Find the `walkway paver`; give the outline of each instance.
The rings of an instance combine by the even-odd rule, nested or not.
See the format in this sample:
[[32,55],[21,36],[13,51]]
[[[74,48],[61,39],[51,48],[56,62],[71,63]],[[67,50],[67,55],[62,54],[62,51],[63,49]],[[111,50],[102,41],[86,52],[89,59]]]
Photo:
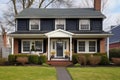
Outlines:
[[57,79],[60,80],[72,80],[71,77],[67,71],[65,67],[56,67],[57,75]]

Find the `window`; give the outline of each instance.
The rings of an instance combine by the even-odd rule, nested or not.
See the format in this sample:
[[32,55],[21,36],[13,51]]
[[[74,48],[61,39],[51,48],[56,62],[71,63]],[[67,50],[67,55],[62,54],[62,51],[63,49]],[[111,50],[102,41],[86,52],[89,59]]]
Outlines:
[[95,53],[97,51],[97,47],[96,44],[97,46],[96,40],[78,40],[77,45],[77,52],[80,53]]
[[79,26],[79,30],[90,30],[90,20],[80,20],[79,24],[80,22]]
[[30,19],[30,30],[40,30],[40,20],[36,19],[32,19],[31,21]]
[[79,41],[78,46],[79,44],[79,52],[85,52],[85,41]]
[[35,47],[36,51],[38,51],[42,52],[43,45],[42,41],[35,41]]
[[56,19],[55,22],[55,29],[61,29],[65,30],[65,19]]
[[30,41],[23,41],[23,51],[30,51]]
[[55,49],[55,41],[53,41],[53,49]]
[[35,51],[42,53],[43,51],[43,41],[41,40],[23,40],[22,43],[22,53],[29,53],[31,51],[32,47],[33,45],[35,49]]
[[96,50],[96,42],[94,41],[89,41],[89,52],[95,52]]

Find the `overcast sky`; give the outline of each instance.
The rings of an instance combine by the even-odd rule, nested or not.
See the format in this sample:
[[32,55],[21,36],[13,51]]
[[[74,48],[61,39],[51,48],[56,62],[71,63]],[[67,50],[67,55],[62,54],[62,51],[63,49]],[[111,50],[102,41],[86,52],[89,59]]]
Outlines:
[[[104,23],[104,26],[105,26],[104,29],[108,29],[108,26],[111,26],[111,25],[116,25],[116,21],[115,20],[116,20],[116,16],[120,15],[120,0],[108,0],[109,2],[108,2],[108,8],[107,8],[107,12],[105,14],[107,16],[107,19],[106,20],[108,20],[108,23]],[[7,5],[10,0],[0,0],[0,17],[2,17],[2,13],[4,10],[7,10],[7,8],[8,6]],[[75,0],[76,1],[76,4],[78,6],[80,2],[80,0]],[[108,20],[109,19],[109,20]]]

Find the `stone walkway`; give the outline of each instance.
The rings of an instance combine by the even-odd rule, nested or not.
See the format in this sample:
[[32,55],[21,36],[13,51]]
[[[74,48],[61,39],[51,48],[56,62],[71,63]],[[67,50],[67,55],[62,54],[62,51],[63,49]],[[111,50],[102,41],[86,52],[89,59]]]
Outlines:
[[70,76],[65,67],[56,67],[57,75],[57,79],[60,80],[72,80],[71,76]]

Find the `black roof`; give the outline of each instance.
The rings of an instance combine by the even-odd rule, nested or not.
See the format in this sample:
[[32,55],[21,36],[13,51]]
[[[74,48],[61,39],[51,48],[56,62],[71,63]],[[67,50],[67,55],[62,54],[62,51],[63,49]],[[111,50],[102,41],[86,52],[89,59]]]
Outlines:
[[[108,32],[100,31],[68,31],[75,34],[110,34]],[[18,31],[11,33],[12,34],[42,34],[50,32],[51,31]]]
[[25,9],[16,16],[16,18],[105,18],[105,16],[99,11],[97,11],[93,8],[49,8],[45,9],[41,8],[43,9],[39,8],[27,8]]

